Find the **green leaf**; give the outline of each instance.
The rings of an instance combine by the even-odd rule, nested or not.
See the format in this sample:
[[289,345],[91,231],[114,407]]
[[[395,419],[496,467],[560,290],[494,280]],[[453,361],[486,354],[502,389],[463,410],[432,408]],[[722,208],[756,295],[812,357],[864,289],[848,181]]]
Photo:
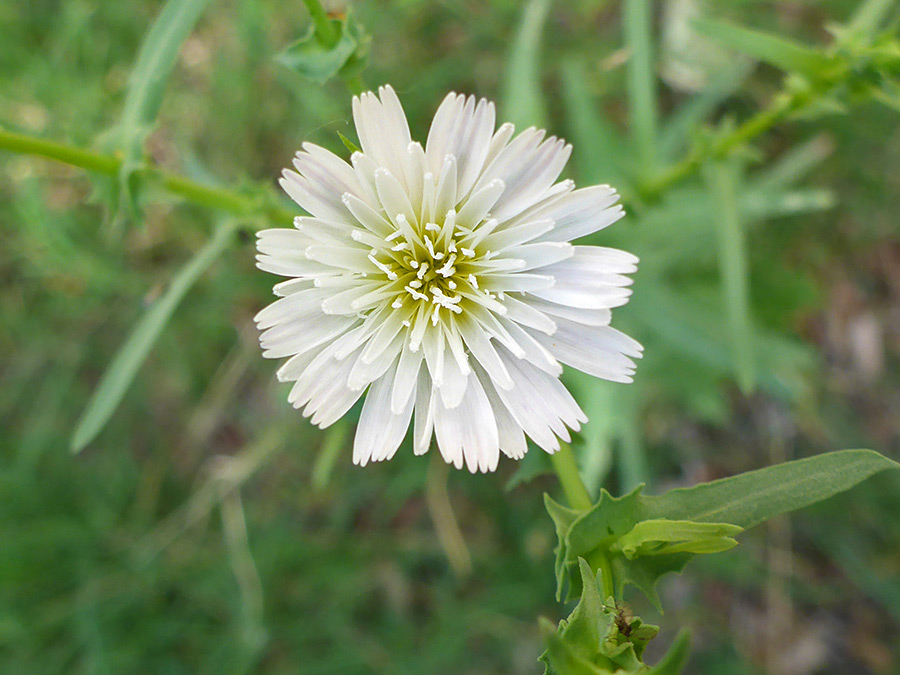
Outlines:
[[644,496],[641,487],[617,499],[603,489],[598,503],[588,511],[567,510],[545,496],[548,511],[554,519],[559,543],[555,554],[559,598],[567,581],[567,600],[582,594],[583,575],[574,571],[581,557],[589,562],[607,560],[612,571],[616,600],[620,599],[627,584],[637,587],[659,608],[656,586],[662,575],[680,571],[694,555],[722,551],[734,545],[735,534],[777,515],[806,506],[851,488],[875,473],[900,466],[895,462],[869,450],[845,450],[787,463],[692,487],[673,490],[661,496]]
[[574,521],[578,518],[580,512],[561,506],[548,495],[544,495],[545,506],[551,518],[554,522],[558,539],[560,543],[556,548],[555,573],[557,584],[557,601],[561,600],[566,574],[566,566],[567,548],[562,544],[567,540],[568,534]]
[[227,247],[236,225],[235,221],[227,221],[218,227],[211,238],[175,276],[166,292],[155,302],[138,322],[111,362],[90,399],[75,428],[71,443],[72,453],[78,453],[93,440],[109,420],[178,304],[202,274]]
[[114,220],[119,221],[125,212],[132,218],[137,217],[139,209],[137,201],[138,171],[143,166],[144,142],[152,130],[162,102],[167,80],[173,68],[182,44],[194,27],[208,0],[169,0],[142,41],[134,67],[130,74],[121,118],[113,129],[107,133],[101,142],[107,149],[122,152],[122,160],[116,183],[118,199]]
[[843,31],[842,41],[857,40],[869,40],[875,34],[891,10],[895,8],[898,0],[866,0],[861,2]]
[[740,52],[765,62],[787,72],[800,74],[814,79],[822,75],[831,63],[829,58],[812,49],[793,41],[767,33],[750,29],[727,22],[708,18],[698,18],[691,22],[696,30]]
[[639,522],[627,533],[618,539],[616,546],[629,560],[642,556],[651,556],[678,553],[713,553],[727,550],[737,545],[737,541],[731,537],[741,532],[744,528],[726,523],[701,523],[689,521],[678,521],[666,519],[652,519]]
[[511,44],[511,49],[504,80],[505,86],[502,98],[502,107],[507,118],[520,128],[531,126],[546,127],[547,114],[544,103],[540,78],[539,60],[543,27],[549,11],[550,0],[529,0],[522,11],[521,21]]
[[572,644],[565,640],[557,631],[556,627],[548,620],[542,617],[539,619],[541,631],[547,644],[547,649],[539,659],[546,664],[545,675],[609,675],[612,671],[607,668],[603,668],[592,663],[575,649]]
[[627,155],[621,140],[621,134],[602,112],[591,96],[584,62],[579,59],[571,59],[563,63],[561,70],[562,97],[570,139],[574,144],[573,159],[576,166],[579,180],[587,184],[608,183],[616,186],[621,190],[625,182],[619,160]]
[[351,19],[349,14],[343,19],[329,19],[338,33],[338,40],[332,45],[324,44],[319,38],[314,25],[310,25],[308,32],[275,57],[276,61],[298,74],[319,84],[323,84],[332,78],[339,75],[347,77],[357,74],[364,66],[369,46],[369,39],[360,25]]
[[871,476],[884,470],[900,468],[900,464],[871,450],[856,449],[832,452],[768,467],[688,488],[675,489],[661,496],[643,496],[643,518],[669,518],[702,522],[727,522],[748,529],[775,516],[805,507],[851,488]]
[[678,635],[669,650],[660,662],[649,670],[647,675],[677,675],[681,673],[687,662],[688,654],[690,646],[690,633],[686,630],[682,630]]
[[587,562],[583,559],[579,559],[578,563],[582,581],[582,592],[580,602],[572,613],[564,623],[562,630],[563,635],[568,641],[583,645],[593,653],[606,633],[601,633],[601,625],[611,623],[604,616],[604,601],[601,597],[596,578]]

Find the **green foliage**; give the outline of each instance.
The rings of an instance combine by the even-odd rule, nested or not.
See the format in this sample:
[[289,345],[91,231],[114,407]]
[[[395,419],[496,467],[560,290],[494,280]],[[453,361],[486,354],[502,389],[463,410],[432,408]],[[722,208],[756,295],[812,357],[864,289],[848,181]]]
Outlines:
[[72,435],[71,448],[74,453],[79,452],[94,439],[111,417],[131,383],[177,307],[191,288],[205,271],[222,253],[230,243],[236,225],[234,221],[226,221],[219,225],[210,239],[174,277],[165,293],[154,303],[134,326],[131,333],[114,356],[87,404]]
[[182,44],[194,26],[209,0],[168,0],[143,40],[129,79],[121,117],[117,124],[102,137],[101,145],[106,149],[121,152],[122,160],[114,188],[114,221],[118,221],[125,215],[132,219],[139,218],[138,192],[139,184],[137,174],[144,165],[144,144],[154,126],[162,101],[167,82]]
[[582,592],[582,578],[574,572],[581,558],[610,568],[617,601],[621,599],[625,585],[636,586],[660,609],[656,586],[661,576],[671,572],[680,572],[693,555],[723,551],[736,545],[733,535],[778,515],[805,507],[849,489],[878,472],[900,467],[896,462],[870,450],[844,450],[777,465],[708,483],[673,490],[660,496],[644,496],[640,487],[618,499],[603,490],[597,503],[588,511],[566,509],[545,495],[547,509],[555,524],[559,542],[556,552],[556,573],[559,598],[568,582],[568,600]]
[[329,19],[336,37],[327,39],[322,36],[322,32],[315,24],[311,25],[305,34],[290,45],[275,58],[279,63],[305,78],[320,84],[339,76],[348,79],[356,76],[364,69],[371,39],[349,13],[341,19]]
[[540,71],[541,34],[551,5],[551,0],[530,0],[524,5],[517,31],[511,43],[507,72],[500,110],[505,117],[522,129],[532,126],[546,127],[547,114],[541,84]]
[[813,79],[818,79],[831,64],[831,60],[814,49],[806,47],[795,42],[772,34],[749,29],[723,21],[706,17],[693,20],[693,28],[731,48],[765,62],[784,71],[798,73]]
[[684,663],[687,647],[687,633],[680,636],[657,666],[652,668],[644,664],[642,658],[647,645],[659,632],[659,627],[645,623],[638,617],[631,616],[625,609],[616,606],[613,598],[602,598],[596,577],[585,559],[578,559],[582,590],[579,602],[567,619],[561,621],[556,629],[546,619],[540,624],[548,647],[539,659],[545,663],[545,675],[593,675],[637,673],[677,674]]

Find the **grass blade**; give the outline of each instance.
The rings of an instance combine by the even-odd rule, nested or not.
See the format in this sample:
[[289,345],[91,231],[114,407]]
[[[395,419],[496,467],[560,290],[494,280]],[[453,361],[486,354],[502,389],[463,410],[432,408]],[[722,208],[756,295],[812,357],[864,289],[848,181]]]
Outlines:
[[656,165],[656,152],[658,113],[652,33],[652,14],[654,3],[644,0],[625,0],[623,8],[623,17],[625,40],[629,53],[627,76],[628,97],[630,104],[630,124],[633,141],[637,150],[640,171],[648,176]]
[[748,281],[748,265],[744,231],[738,203],[739,169],[735,161],[724,161],[709,165],[706,172],[709,187],[721,221],[716,228],[719,256],[719,265],[723,288],[726,314],[729,322],[733,356],[735,361],[738,386],[745,393],[751,393],[755,387],[755,370],[753,354],[752,322],[750,316]]
[[546,127],[547,114],[541,92],[539,60],[541,37],[550,6],[550,0],[529,0],[522,13],[521,21],[513,41],[506,72],[504,94],[502,100],[506,118],[520,128],[531,126]]
[[96,437],[112,415],[148,354],[177,306],[201,275],[225,249],[229,243],[235,225],[234,221],[228,221],[218,227],[209,241],[176,275],[164,295],[160,297],[138,322],[107,368],[78,422],[71,441],[71,451],[77,454]]
[[817,77],[829,63],[829,59],[815,50],[793,41],[778,36],[747,28],[727,22],[708,18],[696,18],[691,24],[699,32],[715,40],[732,49],[762,61],[787,72],[794,72],[811,77]]
[[574,158],[579,180],[585,184],[610,183],[620,189],[624,183],[619,159],[625,156],[618,131],[603,115],[593,101],[587,86],[587,76],[583,61],[571,59],[564,63],[561,70],[562,84],[562,101],[564,105],[571,139],[575,148]]

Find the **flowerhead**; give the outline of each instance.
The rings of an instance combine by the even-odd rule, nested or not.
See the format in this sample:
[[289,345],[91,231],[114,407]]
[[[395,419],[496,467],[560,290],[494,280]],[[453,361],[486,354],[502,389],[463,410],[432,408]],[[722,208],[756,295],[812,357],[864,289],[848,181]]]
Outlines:
[[277,372],[279,380],[294,382],[288,400],[321,428],[336,422],[365,394],[354,442],[353,461],[359,465],[392,458],[413,420],[413,452],[427,453],[433,436],[445,461],[474,472],[495,470],[500,453],[519,460],[527,451],[526,436],[550,454],[588,419],[560,380],[563,363],[603,379],[629,383],[642,348],[637,342],[610,326],[611,309],[626,303],[630,294],[628,274],[636,271],[637,257],[621,250],[568,243],[610,225],[624,215],[616,192],[607,185],[575,189],[572,180],[556,182],[572,150],[565,142],[532,127],[515,136],[511,123],[496,128],[494,103],[450,93],[437,110],[424,146],[412,140],[405,115],[393,88],[387,86],[353,99],[353,116],[362,151],[353,152],[349,163],[321,147],[306,142],[279,184],[309,215],[295,218],[295,229],[269,229],[258,233],[259,268],[289,278],[273,287],[279,299],[256,315],[265,358],[289,358]]

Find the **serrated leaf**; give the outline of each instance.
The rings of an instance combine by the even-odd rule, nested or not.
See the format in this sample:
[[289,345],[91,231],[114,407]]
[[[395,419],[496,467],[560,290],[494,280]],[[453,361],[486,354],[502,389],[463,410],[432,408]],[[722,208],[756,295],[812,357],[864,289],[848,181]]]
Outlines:
[[610,675],[612,671],[594,664],[579,653],[558,633],[555,626],[549,621],[541,616],[540,623],[541,631],[547,644],[547,649],[538,659],[545,663],[545,675]]
[[202,274],[226,248],[236,224],[231,220],[219,226],[211,238],[175,276],[166,292],[155,302],[137,323],[108,366],[77,423],[71,442],[72,453],[78,453],[95,438],[111,417],[169,319],[180,302]]
[[750,29],[724,21],[701,17],[690,22],[696,30],[739,52],[743,53],[790,73],[798,73],[814,79],[821,75],[830,65],[830,59],[816,51],[801,44],[772,34]]
[[338,40],[332,45],[326,45],[317,37],[315,25],[311,25],[306,34],[296,41],[275,57],[276,61],[300,75],[322,85],[335,76],[354,74],[364,66],[364,58],[368,49],[368,39],[358,24],[351,20],[349,15],[343,19],[330,19],[331,23],[338,30]]
[[605,635],[605,631],[601,634],[601,625],[605,628],[609,626],[610,622],[604,612],[604,601],[601,597],[596,578],[589,565],[584,559],[580,558],[578,562],[582,583],[582,591],[579,603],[565,622],[561,630],[562,634],[569,642],[582,645],[592,653],[597,650],[597,646]]
[[615,587],[615,595],[618,600],[628,584],[637,587],[660,609],[656,586],[662,575],[680,571],[694,555],[722,551],[734,545],[733,535],[777,515],[804,507],[849,489],[870,476],[883,470],[900,467],[897,463],[870,450],[845,450],[787,463],[692,487],[673,490],[661,496],[644,496],[641,486],[623,497],[615,498],[604,490],[597,504],[591,510],[580,512],[567,509],[544,497],[556,525],[558,540],[556,567],[559,597],[567,583],[567,600],[582,593],[582,576],[574,571],[580,557],[592,562],[602,557],[609,563]]
[[560,505],[548,495],[544,494],[544,500],[547,511],[554,523],[559,543],[555,551],[555,573],[557,584],[557,590],[556,597],[559,602],[562,598],[562,592],[566,575],[566,557],[567,552],[566,541],[573,522],[578,518],[579,512]]

